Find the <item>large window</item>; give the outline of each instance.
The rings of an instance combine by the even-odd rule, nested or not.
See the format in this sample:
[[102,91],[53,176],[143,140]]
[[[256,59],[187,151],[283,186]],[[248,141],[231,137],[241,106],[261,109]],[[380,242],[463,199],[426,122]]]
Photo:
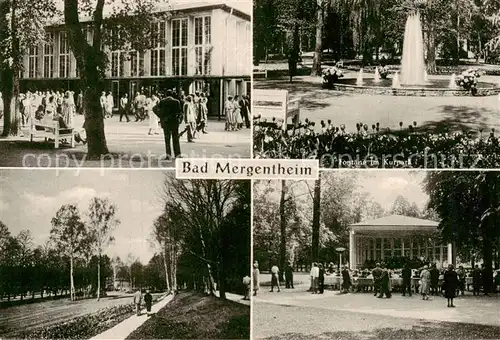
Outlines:
[[206,16],[204,17],[199,17],[195,18],[195,48],[196,68],[195,75],[209,75],[211,72],[211,56],[212,52],[211,37],[211,16]]
[[60,32],[59,41],[59,77],[62,78],[66,78],[69,76],[70,62],[70,52],[67,32]]
[[188,59],[188,19],[176,19],[172,21],[172,74],[175,76],[183,75],[187,75],[188,67],[187,63]]
[[166,74],[166,24],[163,20],[162,22],[153,23],[152,26],[153,39],[152,44],[150,66],[150,76],[165,76]]
[[111,53],[111,76],[114,77],[123,77],[124,75],[124,65],[125,59],[124,52],[119,51],[115,51]]
[[46,78],[52,78],[54,75],[54,33],[47,33],[46,36],[46,40],[44,44],[43,65],[43,77]]
[[132,77],[136,77],[138,76],[139,68],[139,61],[138,52],[136,51],[132,51],[129,56],[130,62],[130,76]]
[[39,68],[38,61],[38,48],[39,47],[35,46],[29,48],[28,61],[28,77],[31,78],[36,78],[38,73]]

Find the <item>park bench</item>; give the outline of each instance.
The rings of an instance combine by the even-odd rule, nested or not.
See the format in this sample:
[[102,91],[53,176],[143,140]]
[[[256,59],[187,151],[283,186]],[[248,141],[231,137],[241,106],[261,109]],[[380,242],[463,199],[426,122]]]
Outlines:
[[[299,124],[300,114],[300,99],[289,100],[288,91],[284,90],[254,90],[253,95],[253,110],[255,116],[259,116],[263,119],[267,119],[268,122],[272,124],[273,120],[281,120],[283,123],[283,129],[291,129]],[[291,119],[292,124],[288,124],[289,119]]]
[[58,149],[61,141],[65,139],[70,141],[71,148],[75,147],[75,144],[73,128],[60,128],[58,121],[53,120],[49,120],[39,121],[31,118],[30,137],[30,142],[33,142],[33,139],[37,137],[40,138],[45,138],[45,140],[49,139],[53,139],[55,143],[55,148]]
[[262,70],[264,71],[255,71],[253,72],[253,76],[254,80],[256,78],[267,78],[267,70]]

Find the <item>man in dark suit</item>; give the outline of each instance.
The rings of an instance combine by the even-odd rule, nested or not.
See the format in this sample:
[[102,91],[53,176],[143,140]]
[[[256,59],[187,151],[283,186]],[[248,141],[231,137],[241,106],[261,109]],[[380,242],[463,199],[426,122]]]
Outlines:
[[480,294],[482,277],[482,273],[478,265],[476,265],[473,271],[472,278],[473,276],[473,295],[478,295]]
[[325,271],[323,266],[324,265],[320,263],[319,266],[319,275],[318,282],[319,290],[319,294],[323,294],[324,292],[324,291]]
[[410,298],[412,294],[411,287],[411,277],[412,275],[411,270],[408,264],[409,263],[406,263],[402,271],[402,277],[403,281],[402,286],[402,296],[405,296],[407,291]]
[[372,272],[374,289],[374,296],[377,296],[380,291],[380,279],[382,274],[382,270],[380,266],[380,263],[377,263],[375,268],[374,268]]
[[162,99],[155,108],[155,114],[160,118],[160,122],[164,133],[167,160],[172,159],[172,153],[170,141],[172,138],[173,149],[175,158],[179,158],[181,154],[179,138],[179,126],[182,120],[182,109],[179,100],[175,99],[171,90],[166,91],[166,98]]

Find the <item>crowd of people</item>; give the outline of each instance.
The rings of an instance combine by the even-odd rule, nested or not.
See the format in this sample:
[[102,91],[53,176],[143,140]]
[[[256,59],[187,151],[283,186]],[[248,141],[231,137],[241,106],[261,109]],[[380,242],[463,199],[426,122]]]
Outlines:
[[[377,298],[391,298],[393,291],[400,291],[403,296],[412,296],[412,292],[420,293],[422,300],[428,300],[430,295],[447,297],[448,307],[454,307],[453,300],[458,295],[464,295],[468,287],[467,277],[472,278],[473,295],[479,295],[484,284],[483,279],[485,267],[480,268],[477,264],[474,269],[467,271],[460,265],[456,271],[452,264],[440,270],[434,265],[426,265],[417,269],[411,269],[407,263],[402,269],[394,270],[389,269],[384,263],[377,263],[375,268],[360,270],[349,270],[347,266],[337,267],[332,263],[328,264],[314,262],[311,267],[310,274],[310,287],[309,291],[313,294],[323,294],[325,287],[325,278],[329,276],[337,277],[341,293],[346,294],[353,291],[372,291]],[[271,268],[271,293],[276,288],[280,293],[280,270],[275,263]],[[294,268],[289,262],[285,267],[284,272],[285,287],[294,289],[293,278]],[[500,289],[500,269],[495,273],[495,288]],[[254,263],[254,268],[258,269],[258,263]],[[258,279],[254,276],[254,286]],[[392,282],[398,282],[397,286]],[[363,281],[361,278],[368,279]]]
[[[33,121],[36,128],[36,121],[46,123],[39,126],[44,126],[55,120],[59,122],[59,127],[63,129],[74,129],[76,142],[86,143],[84,127],[79,130],[75,129],[75,120],[76,114],[84,114],[84,106],[83,93],[76,94],[72,91],[56,91],[50,90],[21,93],[19,97],[19,108],[22,126],[29,126]],[[116,110],[114,106],[118,107],[119,121],[125,120],[129,123],[134,118],[136,123],[148,120],[148,135],[160,135],[159,129],[165,127],[158,112],[158,103],[167,97],[166,92],[161,93],[142,89],[135,94],[134,98],[130,99],[127,93],[122,94],[117,104],[111,91],[101,93],[100,104],[103,118],[108,119],[113,117]],[[196,92],[188,94],[170,89],[170,98],[179,101],[180,112],[176,113],[175,124],[180,131],[175,132],[170,128],[166,137],[175,139],[174,144],[178,143],[177,139],[186,134],[188,143],[193,143],[203,134],[208,134],[208,110],[209,98],[207,94],[202,92]],[[250,129],[250,97],[237,95],[228,97],[224,104],[225,131],[239,131],[245,127]],[[3,100],[0,93],[0,119],[3,115],[4,107]],[[172,126],[172,120],[167,125]]]

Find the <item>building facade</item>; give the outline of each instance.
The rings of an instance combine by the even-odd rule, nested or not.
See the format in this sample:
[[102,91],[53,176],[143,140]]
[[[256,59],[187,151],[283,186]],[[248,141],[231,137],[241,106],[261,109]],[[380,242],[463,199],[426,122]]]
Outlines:
[[[251,56],[251,16],[225,4],[192,4],[190,5],[172,5],[165,12],[169,12],[167,18],[152,24],[159,37],[152,42],[153,48],[142,53],[127,51],[107,49],[109,63],[106,74],[106,85],[116,99],[126,92],[131,98],[140,89],[147,91],[155,89],[177,88],[187,93],[206,92],[209,98],[209,115],[216,116],[221,113],[225,99],[229,96],[250,94]],[[75,59],[70,49],[64,25],[55,25],[46,28],[47,39],[43,44],[29,49],[23,58],[24,69],[21,75],[21,91],[70,90],[77,92],[79,88],[79,78]],[[91,26],[87,21],[84,32],[89,42],[93,40]],[[115,106],[120,101],[115,100]]]
[[364,266],[367,261],[373,261],[382,262],[387,261],[391,258],[404,257],[410,259],[419,259],[434,263],[440,268],[449,263],[454,263],[451,244],[445,245],[441,244],[437,236],[439,222],[398,215],[392,215],[368,221],[361,222],[350,226],[349,231],[350,238],[349,255],[349,262],[351,269],[356,269]]

